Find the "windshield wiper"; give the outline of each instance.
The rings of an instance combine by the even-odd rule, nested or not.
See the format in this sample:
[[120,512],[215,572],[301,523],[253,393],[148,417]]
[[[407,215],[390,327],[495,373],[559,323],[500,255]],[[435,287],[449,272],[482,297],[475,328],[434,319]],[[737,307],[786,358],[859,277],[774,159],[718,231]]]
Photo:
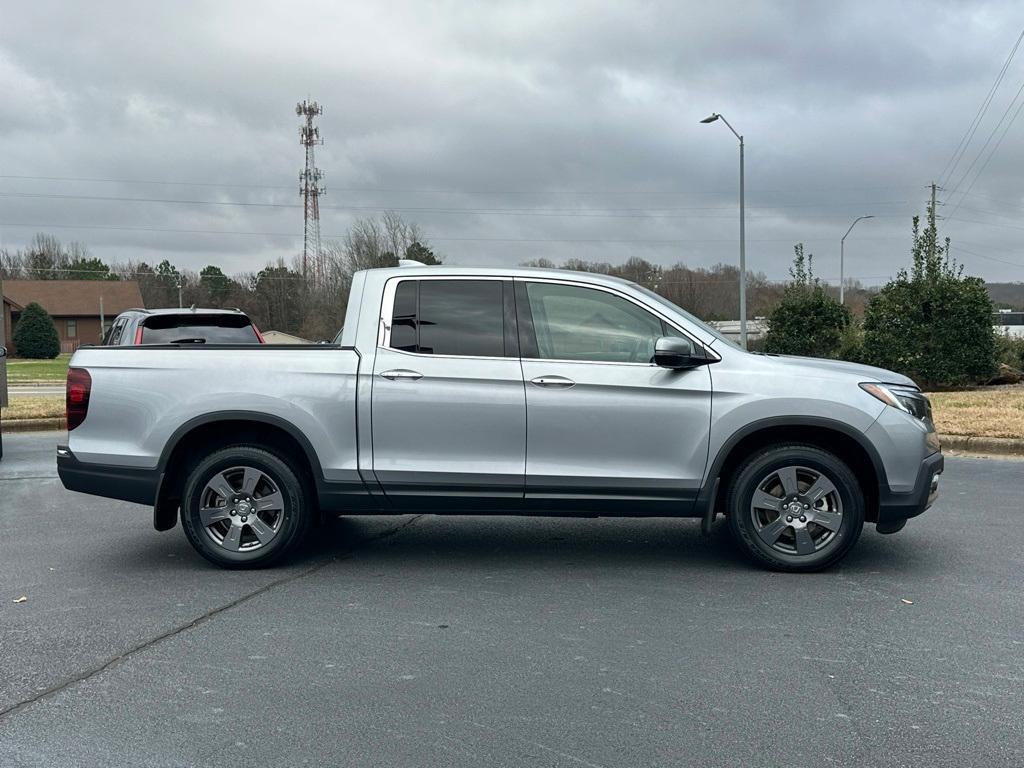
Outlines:
[[197,337],[188,337],[173,340],[167,343],[174,344],[205,344],[207,340],[205,338]]

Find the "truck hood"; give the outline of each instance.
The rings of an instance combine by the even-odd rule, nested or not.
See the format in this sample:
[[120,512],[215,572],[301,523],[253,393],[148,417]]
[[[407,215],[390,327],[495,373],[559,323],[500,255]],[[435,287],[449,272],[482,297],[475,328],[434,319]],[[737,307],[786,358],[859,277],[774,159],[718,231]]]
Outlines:
[[831,374],[848,374],[857,378],[861,381],[872,381],[909,386],[916,386],[915,382],[907,376],[881,368],[843,361],[808,357],[777,355],[765,355],[766,359],[790,369],[799,367],[812,376],[816,372],[824,376]]

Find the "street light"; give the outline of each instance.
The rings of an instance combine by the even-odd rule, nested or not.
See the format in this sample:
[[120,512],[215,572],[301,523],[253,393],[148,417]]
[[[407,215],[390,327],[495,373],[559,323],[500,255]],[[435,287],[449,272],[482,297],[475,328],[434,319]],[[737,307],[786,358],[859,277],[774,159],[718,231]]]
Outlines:
[[874,218],[874,215],[865,215],[857,218],[853,221],[846,233],[841,240],[840,276],[839,297],[840,304],[843,304],[845,295],[844,284],[844,252],[845,240],[857,223],[862,220],[867,219]]
[[746,296],[745,239],[745,212],[744,189],[744,139],[720,113],[713,113],[700,121],[703,125],[721,120],[737,138],[739,142],[739,179],[740,235],[740,288],[739,292],[740,312],[740,343],[743,348],[747,349]]

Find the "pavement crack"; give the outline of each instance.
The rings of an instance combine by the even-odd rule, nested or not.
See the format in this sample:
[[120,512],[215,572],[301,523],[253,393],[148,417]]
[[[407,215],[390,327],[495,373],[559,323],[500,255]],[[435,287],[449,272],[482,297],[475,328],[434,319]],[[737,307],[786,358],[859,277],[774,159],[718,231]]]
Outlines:
[[74,675],[29,697],[0,710],[0,723],[34,704],[51,697],[69,688],[92,678],[150,648],[202,625],[221,614],[281,586],[300,580],[317,572],[334,563],[352,557],[361,547],[399,534],[422,518],[423,514],[415,516],[401,524],[359,541],[345,553],[332,557],[303,570],[270,582],[225,604],[212,609],[188,622],[172,628],[165,632],[136,645],[101,663]]

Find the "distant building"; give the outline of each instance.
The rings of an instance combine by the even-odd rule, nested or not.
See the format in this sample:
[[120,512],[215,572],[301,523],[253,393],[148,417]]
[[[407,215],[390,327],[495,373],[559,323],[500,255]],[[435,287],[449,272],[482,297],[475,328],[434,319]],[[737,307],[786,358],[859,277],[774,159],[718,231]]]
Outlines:
[[[740,336],[740,320],[725,320],[723,321],[709,321],[706,323],[718,331],[732,341],[739,342]],[[747,334],[749,342],[757,342],[767,334],[768,326],[766,319],[761,317],[748,319],[747,324]]]
[[279,331],[272,330],[263,332],[264,341],[268,344],[312,344],[309,340]]
[[4,345],[12,356],[17,354],[13,339],[13,332],[21,313],[28,304],[36,301],[52,316],[60,340],[62,352],[72,352],[81,344],[98,344],[116,316],[126,309],[144,306],[138,283],[134,281],[48,280],[5,280],[2,284],[2,308],[4,319],[2,326],[6,329]]
[[1024,312],[1008,310],[1000,310],[993,314],[993,325],[996,332],[1002,334],[1018,337],[1024,337]]

